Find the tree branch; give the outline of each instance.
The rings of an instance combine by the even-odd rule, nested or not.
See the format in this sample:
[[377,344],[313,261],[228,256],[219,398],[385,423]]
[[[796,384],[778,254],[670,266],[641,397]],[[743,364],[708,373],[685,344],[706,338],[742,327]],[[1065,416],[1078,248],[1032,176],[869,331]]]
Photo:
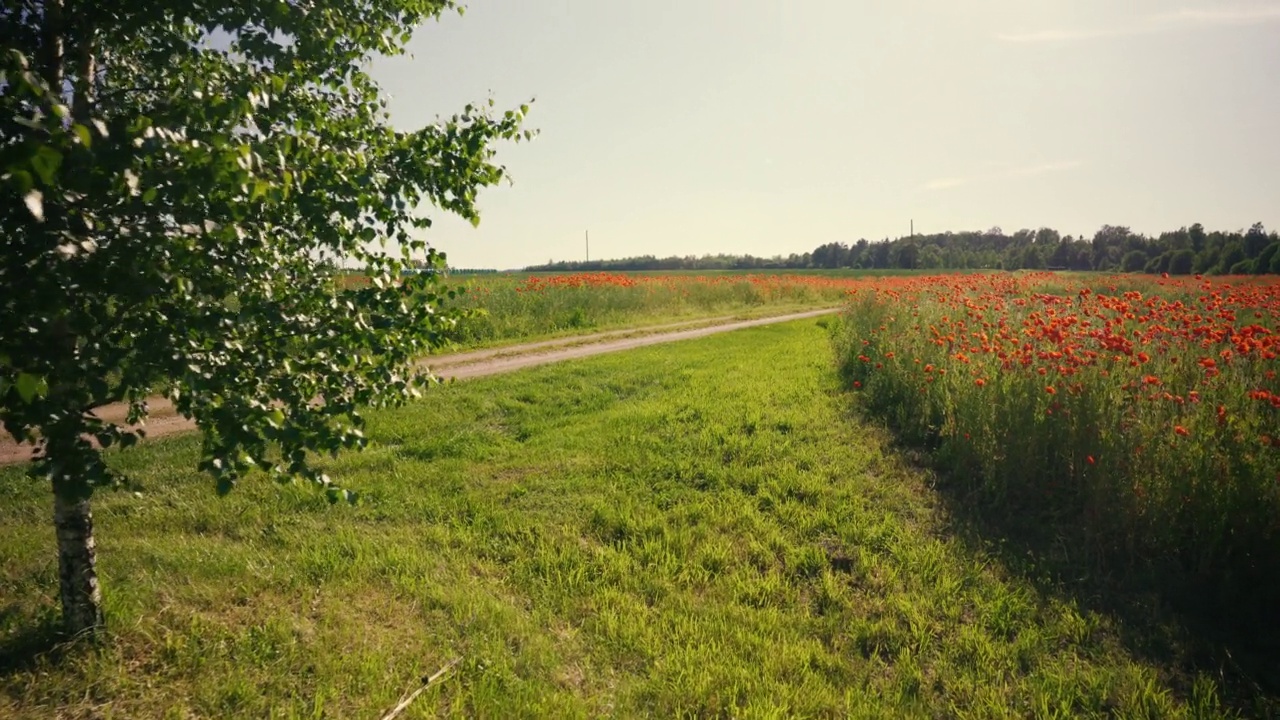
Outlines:
[[95,30],[90,27],[85,27],[83,36],[77,49],[76,68],[76,75],[73,91],[72,113],[76,121],[82,123],[87,122],[93,106],[93,102],[96,68],[95,45]]
[[63,8],[63,0],[48,0],[45,6],[45,12],[42,45],[43,54],[41,75],[51,92],[62,93],[63,78],[64,40],[65,28]]

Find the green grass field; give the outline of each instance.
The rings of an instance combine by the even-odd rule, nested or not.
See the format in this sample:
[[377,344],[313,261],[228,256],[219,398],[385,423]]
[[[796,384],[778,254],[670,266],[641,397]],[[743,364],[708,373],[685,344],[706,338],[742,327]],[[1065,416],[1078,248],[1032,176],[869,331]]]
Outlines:
[[[461,291],[448,305],[475,312],[447,335],[454,349],[475,349],[613,330],[651,327],[677,322],[693,322],[730,317],[745,319],[840,305],[848,300],[850,291],[869,280],[920,275],[919,271],[900,270],[808,269],[779,270],[643,271],[564,273],[503,272],[499,273],[455,273],[442,280],[442,287]],[[365,277],[357,272],[346,272],[338,281],[341,286],[354,287],[368,283]],[[966,271],[946,271],[942,274],[962,274]]]
[[449,334],[451,341],[465,347],[479,347],[538,338],[589,333],[595,331],[736,315],[782,314],[817,307],[833,307],[845,302],[858,281],[844,276],[789,273],[746,274],[738,273],[711,274],[641,273],[520,274],[510,273],[448,279],[447,283],[460,283],[465,290],[452,305],[475,312]]
[[379,717],[422,677],[460,654],[456,672],[417,700],[404,716],[550,717],[1214,717],[1223,714],[1214,677],[1185,671],[1189,659],[1175,650],[1154,655],[1119,622],[1041,584],[947,514],[924,473],[905,464],[882,432],[857,420],[837,383],[828,331],[806,320],[574,362],[441,388],[421,404],[372,416],[373,450],[330,463],[335,480],[364,494],[360,506],[332,506],[310,489],[248,482],[224,500],[215,496],[211,481],[193,471],[198,447],[192,436],[161,441],[112,459],[136,479],[138,492],[103,493],[97,501],[99,560],[107,594],[110,633],[101,647],[46,650],[44,637],[56,621],[56,572],[47,488],[11,468],[0,471],[0,717]]

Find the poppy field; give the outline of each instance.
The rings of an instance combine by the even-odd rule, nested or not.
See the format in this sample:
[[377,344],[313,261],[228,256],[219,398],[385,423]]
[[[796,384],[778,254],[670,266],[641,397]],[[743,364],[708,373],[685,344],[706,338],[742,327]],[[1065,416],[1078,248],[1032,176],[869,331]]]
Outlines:
[[1098,571],[1115,574],[1143,566],[1213,591],[1204,599],[1218,606],[1262,611],[1280,591],[1280,393],[1280,282],[1241,277],[1183,278],[1029,273],[881,279],[858,289],[836,335],[843,380],[863,409],[887,422],[905,443],[928,449],[947,482],[982,510],[1046,528],[1070,528],[1068,549]]
[[498,274],[450,278],[449,285],[461,285],[466,291],[457,297],[456,306],[473,312],[461,322],[453,340],[468,345],[676,319],[686,319],[750,311],[768,312],[840,304],[860,282],[853,277],[817,274],[642,274],[597,272],[570,274]]

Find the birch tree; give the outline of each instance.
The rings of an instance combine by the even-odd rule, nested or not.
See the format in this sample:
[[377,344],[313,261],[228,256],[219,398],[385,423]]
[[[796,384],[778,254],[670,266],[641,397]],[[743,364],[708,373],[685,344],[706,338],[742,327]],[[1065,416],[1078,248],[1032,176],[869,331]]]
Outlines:
[[[94,492],[121,482],[104,459],[102,449],[136,444],[150,395],[163,392],[203,433],[200,467],[223,494],[253,472],[283,481],[310,480],[336,501],[352,496],[314,468],[316,454],[364,447],[362,409],[403,402],[418,395],[427,379],[412,363],[437,345],[453,320],[437,273],[401,274],[410,259],[442,268],[442,258],[421,239],[431,221],[417,210],[428,205],[477,222],[476,191],[504,179],[492,153],[495,142],[530,138],[521,127],[527,107],[498,112],[489,101],[412,132],[393,129],[378,87],[366,70],[371,56],[400,54],[415,28],[455,8],[450,0],[239,0],[121,3],[92,0],[17,0],[0,9],[0,419],[9,434],[38,448],[30,472],[51,485],[65,630],[90,634],[103,623],[90,501]],[[359,264],[368,284],[344,288],[334,277],[335,263]],[[94,411],[121,402],[130,408],[125,423],[105,422]]]

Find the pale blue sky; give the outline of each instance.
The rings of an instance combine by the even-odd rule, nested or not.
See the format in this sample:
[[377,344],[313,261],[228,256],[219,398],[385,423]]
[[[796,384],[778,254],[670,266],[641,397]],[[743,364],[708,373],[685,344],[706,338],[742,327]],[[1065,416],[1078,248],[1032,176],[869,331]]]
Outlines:
[[393,121],[414,128],[490,95],[507,108],[536,97],[528,123],[542,133],[532,144],[502,146],[499,157],[515,181],[481,195],[481,227],[441,220],[427,238],[457,266],[506,268],[583,256],[583,231],[590,229],[592,258],[728,252],[767,255],[805,252],[825,242],[902,236],[914,217],[917,231],[1053,226],[1065,233],[1091,233],[1106,222],[1150,233],[1200,222],[1211,228],[1280,227],[1280,0],[1235,3],[1224,0],[964,0],[470,0],[465,17],[450,15],[421,29],[410,46],[414,56],[377,61],[373,72],[390,95]]

